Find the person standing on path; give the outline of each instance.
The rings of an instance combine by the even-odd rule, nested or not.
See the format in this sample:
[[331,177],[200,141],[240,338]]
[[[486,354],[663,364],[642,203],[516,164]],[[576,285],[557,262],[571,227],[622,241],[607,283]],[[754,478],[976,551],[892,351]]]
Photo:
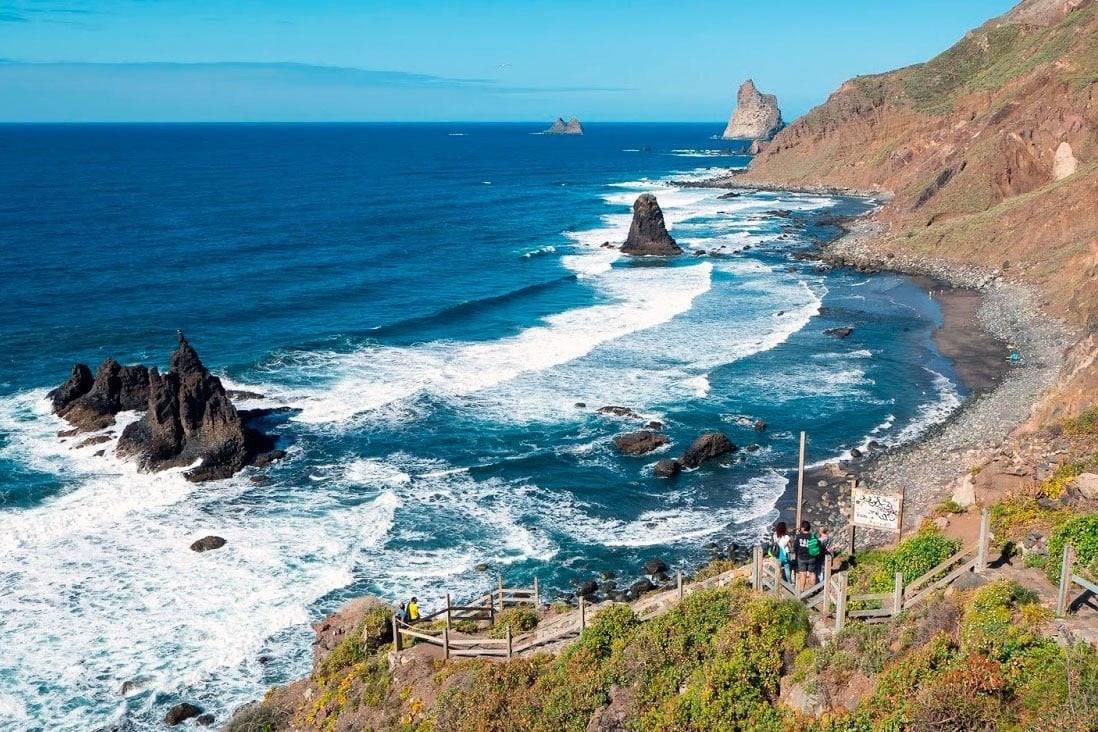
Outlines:
[[[795,538],[795,546],[797,578],[797,590],[799,594],[803,592],[815,582],[817,558],[820,554],[819,540],[811,531],[811,524],[806,520],[801,523],[800,528]],[[814,554],[812,550],[813,544],[815,548]]]
[[785,582],[792,582],[792,546],[791,537],[788,533],[787,527],[785,521],[780,521],[775,524],[774,533],[772,540],[774,548],[774,554],[780,564],[783,576]]
[[824,581],[825,571],[825,565],[831,561],[831,539],[827,527],[822,526],[818,533],[818,540],[820,549],[816,565],[816,579],[817,583]]
[[406,619],[409,624],[417,622],[420,618],[420,614],[417,597],[412,596],[407,606],[407,617]]

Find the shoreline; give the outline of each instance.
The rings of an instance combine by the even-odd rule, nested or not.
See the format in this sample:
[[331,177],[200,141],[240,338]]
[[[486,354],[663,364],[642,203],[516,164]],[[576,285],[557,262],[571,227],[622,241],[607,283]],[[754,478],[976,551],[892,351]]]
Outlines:
[[[882,260],[871,246],[880,229],[866,216],[848,222],[844,235],[822,246],[818,258],[831,265],[888,271],[912,277],[940,302],[943,320],[933,337],[942,356],[948,358],[968,395],[960,407],[944,420],[910,443],[872,453],[858,460],[838,461],[805,471],[802,516],[816,525],[822,523],[834,532],[849,521],[849,480],[855,477],[868,486],[890,491],[905,488],[903,519],[904,535],[911,533],[938,503],[949,499],[958,483],[975,467],[987,461],[1031,415],[1034,406],[1056,381],[1064,362],[1064,353],[1074,340],[1065,325],[1038,312],[1036,291],[1025,285],[1002,280],[998,274],[977,267],[905,255]],[[788,523],[796,515],[796,470],[777,508]],[[893,540],[894,533],[862,531],[858,544]],[[1022,354],[1019,362],[1008,361],[1011,349]]]

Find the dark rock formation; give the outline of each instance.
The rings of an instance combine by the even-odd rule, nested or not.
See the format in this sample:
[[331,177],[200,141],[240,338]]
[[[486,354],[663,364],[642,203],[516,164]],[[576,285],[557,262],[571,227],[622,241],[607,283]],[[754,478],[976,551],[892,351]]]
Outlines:
[[662,559],[654,558],[647,561],[644,566],[645,573],[649,575],[654,575],[661,572],[665,572],[668,570],[668,566]]
[[697,438],[683,454],[681,461],[685,467],[696,468],[704,462],[722,455],[734,452],[738,449],[724,433],[706,433]]
[[558,118],[548,129],[544,130],[544,134],[555,135],[583,135],[584,132],[581,124],[577,117],[571,117],[566,124],[562,118]]
[[199,716],[195,720],[197,725],[207,727],[212,726],[215,720],[214,715],[206,713]]
[[621,453],[629,455],[641,455],[652,451],[662,446],[670,443],[670,439],[665,435],[646,430],[615,436],[613,440],[615,445]]
[[630,587],[627,595],[633,598],[638,598],[646,592],[656,589],[656,587],[651,581],[646,578],[635,581]]
[[118,411],[145,410],[145,415],[124,430],[118,442],[118,453],[124,456],[137,456],[143,469],[154,470],[187,465],[200,461],[201,465],[185,474],[188,479],[198,481],[228,477],[265,452],[267,462],[282,455],[272,451],[274,440],[245,425],[245,420],[232,404],[219,379],[208,372],[180,332],[178,349],[172,354],[168,373],[161,375],[157,369],[139,365],[123,366],[111,359],[102,362],[92,380],[87,366],[77,364],[68,380],[49,394],[55,412],[74,425],[77,431],[97,430],[113,424]]
[[190,550],[200,553],[221,548],[227,543],[225,539],[221,537],[212,535],[201,538],[190,545]]
[[48,395],[52,402],[54,412],[66,419],[79,431],[92,431],[105,428],[115,422],[114,416],[121,411],[144,409],[148,398],[149,379],[148,370],[145,366],[123,366],[113,359],[107,359],[98,368],[94,379],[90,379],[90,371],[84,363],[75,365],[69,379]]
[[853,327],[839,327],[825,330],[824,334],[834,337],[841,340],[846,338],[853,333]]
[[162,376],[155,367],[149,370],[148,410],[141,420],[128,426],[120,437],[118,450],[121,455],[137,455],[144,468],[154,470],[190,464],[200,460],[202,464],[187,472],[186,477],[195,482],[229,477],[254,459],[257,454],[272,450],[273,440],[247,427],[228,397],[219,379],[209,373],[194,350],[180,332],[178,349],[171,356],[168,372]]
[[608,405],[599,408],[596,410],[598,414],[610,415],[635,419],[643,419],[643,417],[632,409],[627,407]]
[[682,465],[677,460],[669,459],[660,459],[653,468],[653,476],[667,478],[674,478],[682,471]]
[[662,211],[654,195],[645,193],[639,196],[634,203],[632,224],[626,241],[621,248],[622,253],[638,256],[672,256],[681,254],[683,251],[667,231]]
[[170,726],[175,726],[188,719],[196,717],[202,714],[202,709],[192,704],[186,703],[174,705],[165,716],[164,723]]
[[739,88],[737,96],[737,105],[721,138],[729,139],[770,140],[784,125],[775,95],[759,93],[752,80],[748,79]]

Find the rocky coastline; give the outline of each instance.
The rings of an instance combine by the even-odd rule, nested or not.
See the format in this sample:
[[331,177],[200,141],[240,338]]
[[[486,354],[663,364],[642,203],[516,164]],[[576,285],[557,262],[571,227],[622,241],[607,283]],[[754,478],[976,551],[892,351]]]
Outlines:
[[[1040,314],[1037,293],[1031,287],[1004,279],[1001,272],[912,255],[888,256],[874,247],[879,228],[870,215],[845,223],[846,233],[821,248],[818,259],[829,265],[852,267],[868,271],[889,271],[923,279],[925,288],[942,303],[943,323],[935,338],[942,353],[952,360],[965,388],[972,394],[955,413],[914,442],[805,472],[804,516],[813,523],[835,528],[847,524],[849,513],[849,480],[856,477],[870,486],[906,489],[903,526],[914,528],[931,513],[936,504],[954,497],[963,501],[962,489],[968,472],[1004,451],[1009,454],[1010,436],[1026,423],[1040,399],[1052,388],[1064,364],[1064,354],[1075,339],[1065,324]],[[796,477],[794,472],[779,507],[783,519],[790,520],[795,511]],[[866,533],[865,542],[892,540],[892,535]],[[1011,350],[1021,355],[1018,361],[1007,360]]]

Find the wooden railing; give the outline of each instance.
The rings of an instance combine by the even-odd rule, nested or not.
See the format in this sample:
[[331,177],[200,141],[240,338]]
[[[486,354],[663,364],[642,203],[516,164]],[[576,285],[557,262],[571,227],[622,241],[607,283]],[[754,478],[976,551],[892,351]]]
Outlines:
[[1077,555],[1073,546],[1066,544],[1063,551],[1061,573],[1057,598],[1057,609],[1056,613],[1058,617],[1064,617],[1070,608],[1071,602],[1072,584],[1083,588],[1084,594],[1088,593],[1098,597],[1098,584],[1074,572]]
[[[840,574],[830,580],[827,585],[824,616],[828,615],[830,603],[835,605],[835,630],[840,632],[848,618],[879,619],[894,617],[904,610],[915,606],[929,598],[936,591],[945,587],[967,572],[983,572],[986,568],[986,563],[990,515],[985,508],[981,513],[980,533],[977,541],[954,554],[924,574],[905,585],[902,572],[895,573],[892,592],[850,594],[846,573]],[[877,606],[851,608],[852,604]]]
[[[833,572],[830,561],[823,562],[823,578],[800,592],[794,584],[785,581],[780,564],[774,557],[764,557],[761,547],[755,547],[750,563],[709,578],[684,584],[682,573],[677,573],[676,586],[671,589],[646,595],[631,605],[638,620],[646,621],[664,614],[686,597],[703,590],[728,586],[738,581],[746,581],[756,590],[774,593],[778,598],[801,600],[817,617],[827,618],[834,614],[836,632],[841,631],[849,618],[870,620],[889,618],[924,601],[935,591],[949,584],[968,571],[982,572],[986,567],[989,515],[986,509],[982,512],[980,538],[976,543],[960,551],[905,586],[902,573],[896,573],[892,592],[850,594],[846,572]],[[444,657],[488,657],[511,658],[581,634],[593,616],[612,603],[591,604],[582,598],[575,610],[547,618],[531,631],[513,636],[509,624],[504,638],[471,637],[451,631],[456,620],[496,621],[497,616],[505,607],[538,603],[538,584],[536,579],[532,588],[505,588],[500,577],[497,589],[464,606],[453,606],[447,594],[446,607],[420,619],[421,626],[410,626],[393,617],[395,650],[401,651],[406,637],[441,648]],[[1065,559],[1070,580],[1097,594],[1094,584],[1070,573],[1071,564]],[[427,629],[423,624],[444,619],[446,624],[440,629]],[[850,608],[852,604],[879,606]],[[1063,581],[1060,595],[1066,597]]]

